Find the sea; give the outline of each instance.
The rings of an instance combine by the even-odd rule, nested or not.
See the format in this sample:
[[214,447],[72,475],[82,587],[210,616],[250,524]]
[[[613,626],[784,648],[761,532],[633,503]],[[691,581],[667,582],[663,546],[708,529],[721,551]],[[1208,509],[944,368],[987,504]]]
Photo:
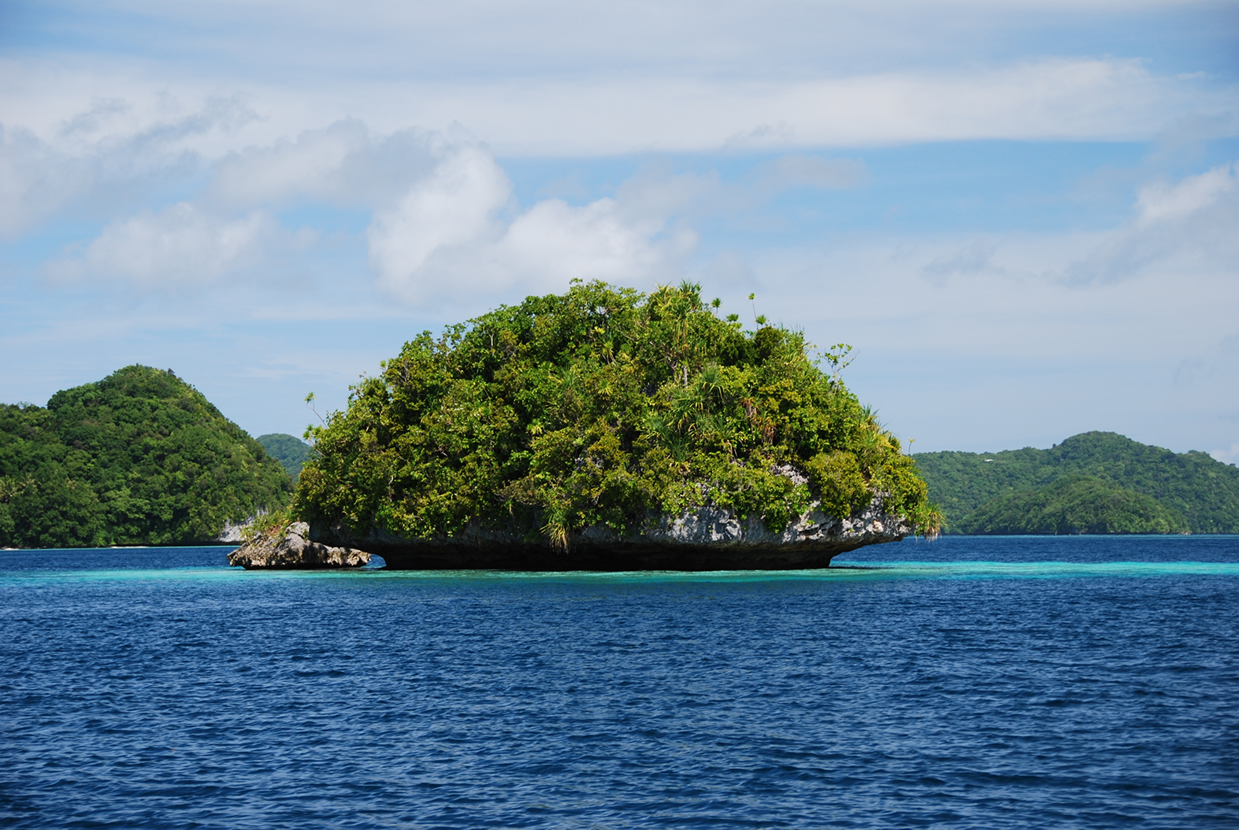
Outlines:
[[248,572],[226,566],[227,547],[0,551],[0,826],[39,828],[1054,828],[1239,828],[1239,536],[1097,537],[950,537],[863,548],[818,571],[612,574],[388,571],[376,566],[349,572]]

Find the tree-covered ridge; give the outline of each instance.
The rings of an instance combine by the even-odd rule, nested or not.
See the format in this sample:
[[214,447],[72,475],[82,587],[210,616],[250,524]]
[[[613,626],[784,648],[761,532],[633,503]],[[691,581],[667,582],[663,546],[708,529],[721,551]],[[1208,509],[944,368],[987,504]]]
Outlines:
[[1182,533],[1188,530],[1187,520],[1151,497],[1097,478],[1082,476],[1066,476],[1038,489],[1018,492],[990,499],[958,525],[958,532],[985,535],[1146,534]]
[[[769,325],[746,333],[734,315],[722,320],[691,283],[647,295],[597,282],[577,283],[565,295],[537,297],[449,328],[437,339],[427,332],[412,341],[374,377],[353,386],[347,411],[331,415],[325,427],[311,429],[316,455],[302,470],[294,510],[310,522],[344,522],[355,534],[378,530],[420,538],[455,534],[472,521],[495,527],[517,518],[563,548],[584,527],[603,525],[622,532],[635,530],[652,512],[673,512],[709,503],[761,518],[772,529],[782,528],[817,498],[834,516],[845,516],[882,492],[889,508],[913,518],[922,529],[935,530],[936,517],[912,460],[837,378],[824,374],[810,357],[802,334]],[[807,485],[787,476],[787,465],[808,477]]]
[[0,545],[23,547],[66,547],[123,544],[182,544],[212,540],[228,521],[239,522],[261,510],[279,508],[287,502],[292,485],[281,467],[250,436],[228,420],[196,390],[169,372],[131,365],[100,381],[56,393],[45,407],[0,405]]
[[1074,436],[1048,450],[1026,449],[993,453],[940,452],[916,454],[916,462],[946,519],[949,532],[962,532],[972,527],[979,510],[992,499],[1037,491],[1067,476],[1086,476],[1154,499],[1171,514],[1182,517],[1192,533],[1239,533],[1239,468],[1219,462],[1203,452],[1175,453],[1167,449],[1142,444],[1115,433],[1091,432]]
[[291,435],[285,434],[267,434],[259,436],[255,439],[263,447],[267,454],[278,461],[292,479],[296,480],[304,463],[310,458],[311,448],[303,441]]

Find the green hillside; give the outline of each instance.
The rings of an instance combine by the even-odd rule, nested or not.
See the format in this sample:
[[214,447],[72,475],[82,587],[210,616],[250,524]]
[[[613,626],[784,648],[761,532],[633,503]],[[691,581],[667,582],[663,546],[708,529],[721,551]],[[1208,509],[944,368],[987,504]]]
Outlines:
[[999,496],[986,502],[959,524],[958,532],[978,535],[1069,534],[1077,533],[1100,534],[1152,534],[1181,533],[1188,530],[1188,523],[1184,518],[1151,497],[1096,478],[1084,476],[1067,476],[1040,488]]
[[256,437],[257,442],[262,445],[268,455],[275,459],[280,463],[291,478],[296,479],[299,475],[302,467],[309,458],[311,453],[311,448],[303,441],[291,435],[285,434],[267,434]]
[[227,419],[198,392],[170,372],[130,365],[103,380],[56,393],[45,407],[0,405],[0,547],[72,547],[123,544],[183,544],[213,540],[227,521],[239,522],[261,510],[285,505],[291,491],[290,479],[260,445]]
[[[916,454],[914,458],[948,524],[948,532],[971,532],[1003,516],[1013,520],[1012,506],[1021,502],[1010,497],[1037,492],[1037,497],[1025,505],[1061,502],[1066,492],[1045,489],[1063,478],[1085,476],[1152,499],[1166,511],[1148,514],[1171,523],[1171,517],[1179,517],[1193,533],[1239,533],[1239,468],[1219,462],[1205,453],[1195,451],[1178,454],[1166,449],[1142,444],[1115,433],[1091,432],[1074,436],[1048,450],[1026,449],[989,453],[944,452]],[[1109,501],[1117,512],[1110,518],[1124,526],[1130,523],[1117,505],[1123,500]],[[1004,497],[1009,501],[987,506],[988,501]],[[1106,501],[1094,487],[1094,497]]]

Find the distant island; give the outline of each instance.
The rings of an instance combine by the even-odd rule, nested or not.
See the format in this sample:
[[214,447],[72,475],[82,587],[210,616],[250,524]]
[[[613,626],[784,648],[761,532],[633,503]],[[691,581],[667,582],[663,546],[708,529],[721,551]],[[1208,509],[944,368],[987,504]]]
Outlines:
[[[390,567],[462,567],[584,569],[822,567],[843,550],[937,531],[939,519],[912,459],[838,378],[847,350],[839,345],[822,357],[835,374],[822,372],[802,334],[756,319],[756,331],[745,331],[736,314],[723,317],[718,300],[707,303],[694,283],[660,288],[648,295],[599,282],[575,283],[566,294],[536,297],[448,328],[440,337],[425,332],[351,390],[349,406],[312,431],[314,456],[303,466],[285,527],[305,522],[295,539],[380,554]],[[279,526],[267,521],[259,534],[278,545]],[[261,567],[253,552],[233,560]]]
[[930,496],[939,504],[949,533],[980,534],[1239,533],[1239,468],[1219,462],[1204,452],[1177,453],[1137,442],[1112,432],[1089,432],[1071,437],[1047,450],[1029,448],[992,453],[943,452],[915,454],[916,463],[929,486]]
[[311,456],[311,447],[303,441],[291,435],[276,433],[257,436],[255,440],[264,448],[268,455],[277,460],[293,480],[297,479],[304,464]]
[[284,508],[291,496],[292,480],[258,443],[220,413],[202,394],[170,372],[137,365],[124,368],[99,381],[56,393],[45,408],[31,405],[0,405],[0,546],[38,548],[125,545],[179,545],[210,542],[262,512]]

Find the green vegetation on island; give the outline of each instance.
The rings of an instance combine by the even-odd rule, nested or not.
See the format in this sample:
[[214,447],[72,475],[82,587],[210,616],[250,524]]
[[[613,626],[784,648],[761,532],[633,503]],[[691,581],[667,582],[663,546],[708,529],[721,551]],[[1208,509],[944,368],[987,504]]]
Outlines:
[[991,499],[960,523],[959,532],[968,534],[1031,535],[1075,534],[1161,534],[1187,532],[1187,520],[1151,497],[1093,477],[1069,475],[1039,489],[1018,492]]
[[78,547],[120,545],[173,545],[211,541],[229,522],[238,523],[264,510],[280,509],[288,502],[292,487],[288,474],[251,437],[221,414],[204,396],[170,372],[130,365],[99,381],[56,393],[45,408],[31,405],[0,405],[0,547]]
[[305,442],[291,435],[285,434],[267,434],[259,436],[255,439],[264,448],[268,455],[278,461],[292,479],[296,480],[304,463],[310,458],[311,448]]
[[950,533],[1036,534],[1073,533],[1239,533],[1239,468],[1219,462],[1203,452],[1175,453],[1166,449],[1142,444],[1115,433],[1091,432],[1074,436],[1046,451],[1031,448],[993,453],[940,452],[916,454],[915,459],[932,496],[941,507]]
[[557,547],[568,548],[574,535],[593,525],[629,533],[654,513],[673,514],[710,504],[759,519],[777,532],[817,500],[834,517],[847,517],[881,492],[887,510],[908,517],[920,532],[935,533],[939,520],[912,460],[837,378],[847,350],[841,346],[824,355],[834,374],[819,369],[802,334],[758,321],[756,332],[743,331],[737,315],[721,316],[718,300],[707,305],[694,284],[660,288],[648,295],[598,282],[574,284],[564,296],[533,297],[447,329],[439,338],[423,332],[381,371],[352,387],[347,411],[330,414],[325,426],[309,429],[316,453],[301,471],[292,514],[319,526],[343,523],[355,538],[374,533],[416,538],[451,536],[472,523],[483,526],[518,524]]

